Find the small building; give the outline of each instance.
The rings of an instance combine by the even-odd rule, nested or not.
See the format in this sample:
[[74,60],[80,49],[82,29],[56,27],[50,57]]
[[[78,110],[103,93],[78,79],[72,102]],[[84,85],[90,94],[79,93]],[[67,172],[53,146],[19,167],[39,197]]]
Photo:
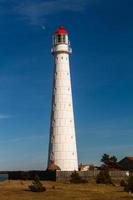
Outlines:
[[119,162],[120,167],[124,170],[133,170],[133,157],[126,157],[121,160]]
[[86,164],[82,164],[82,162],[79,166],[79,171],[94,171],[92,170],[96,169],[94,165]]

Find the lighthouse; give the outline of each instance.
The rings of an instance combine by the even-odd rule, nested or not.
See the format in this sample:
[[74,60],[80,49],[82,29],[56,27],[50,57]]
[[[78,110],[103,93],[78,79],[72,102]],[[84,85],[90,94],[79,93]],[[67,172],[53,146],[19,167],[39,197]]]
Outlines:
[[51,115],[50,130],[49,144],[48,163],[48,170],[52,170],[71,171],[78,170],[78,163],[77,154],[76,139],[75,130],[74,115],[73,108],[72,93],[71,82],[70,69],[69,56],[71,55],[72,51],[68,37],[68,32],[62,27],[60,27],[53,36],[53,43],[52,54],[54,58],[54,78],[53,82],[52,101]]

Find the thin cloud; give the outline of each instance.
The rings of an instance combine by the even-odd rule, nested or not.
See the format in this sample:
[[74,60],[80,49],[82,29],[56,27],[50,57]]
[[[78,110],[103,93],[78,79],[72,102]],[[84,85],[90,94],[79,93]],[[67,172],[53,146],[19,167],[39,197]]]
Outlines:
[[[72,0],[74,1],[68,0],[60,0],[44,1],[28,0],[30,1],[24,0],[19,2],[15,0],[12,0],[12,4],[9,10],[9,7],[7,7],[7,0],[0,0],[0,11],[3,5],[6,13],[9,12],[9,14],[17,14],[20,18],[21,20],[25,20],[29,22],[30,24],[35,25],[41,25],[45,22],[46,18],[48,15],[52,15],[57,13],[70,11],[73,12],[81,12],[85,10],[88,4],[88,2],[90,2],[93,0]],[[4,1],[4,5],[3,3]]]
[[7,114],[0,113],[0,120],[7,119],[11,118],[11,115]]

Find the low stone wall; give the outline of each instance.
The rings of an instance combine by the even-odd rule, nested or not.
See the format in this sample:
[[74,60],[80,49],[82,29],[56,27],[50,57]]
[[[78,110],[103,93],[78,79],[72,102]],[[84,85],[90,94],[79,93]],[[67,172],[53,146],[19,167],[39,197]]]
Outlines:
[[[71,173],[72,175],[73,171],[52,171],[54,172],[46,171],[10,171],[8,172],[0,172],[0,174],[7,174],[9,180],[33,180],[36,175],[39,176],[40,180],[48,180],[60,182],[70,182],[71,177]],[[83,179],[88,181],[97,176],[100,171],[98,170],[95,170],[91,171],[78,171],[79,176]],[[121,171],[113,170],[115,171],[110,171],[110,176],[113,178],[122,178],[126,177],[126,171]]]
[[[72,171],[69,172],[65,171],[56,171],[56,181],[59,182],[70,182],[71,176],[71,174],[74,172]],[[93,171],[79,171],[77,172],[81,178],[88,181],[92,179],[93,178],[94,178],[98,175],[100,171],[99,170],[95,170]],[[109,172],[111,177],[114,178],[122,178],[126,177],[126,171],[111,171]]]
[[7,172],[9,180],[32,180],[34,179],[36,175],[41,179],[39,180],[45,180],[56,181],[56,174],[55,170],[54,172],[50,171],[52,172],[46,171],[9,171],[11,172]]
[[124,171],[119,171],[115,170],[117,171],[113,170],[115,171],[110,171],[109,173],[112,178],[122,178],[127,177],[126,173],[128,172]]

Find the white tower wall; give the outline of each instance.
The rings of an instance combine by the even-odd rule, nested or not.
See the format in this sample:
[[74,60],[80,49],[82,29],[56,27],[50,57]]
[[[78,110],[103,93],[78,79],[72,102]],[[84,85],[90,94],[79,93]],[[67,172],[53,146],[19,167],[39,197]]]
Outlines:
[[[73,108],[72,95],[71,82],[70,73],[69,54],[71,53],[71,49],[69,48],[69,44],[61,44],[56,41],[52,51],[54,56],[55,62],[54,71],[54,75],[53,92],[52,101],[51,122],[50,133],[49,150],[48,165],[49,167],[51,163],[53,163],[58,166],[61,170],[62,171],[69,171],[78,170],[78,165],[77,152],[76,143],[75,130],[74,117]],[[68,37],[66,35],[66,41],[68,41]]]

